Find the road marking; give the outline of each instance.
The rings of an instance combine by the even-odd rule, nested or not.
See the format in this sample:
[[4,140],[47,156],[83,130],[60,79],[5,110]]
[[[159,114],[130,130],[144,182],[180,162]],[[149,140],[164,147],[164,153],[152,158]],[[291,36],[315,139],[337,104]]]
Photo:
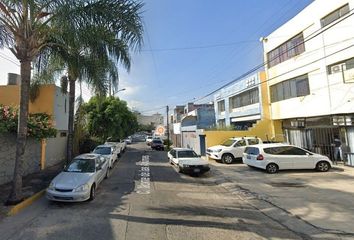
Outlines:
[[136,164],[141,166],[140,173],[140,181],[137,185],[136,188],[136,192],[139,194],[150,194],[150,176],[149,159],[149,155],[143,155],[142,158],[141,162],[139,162]]

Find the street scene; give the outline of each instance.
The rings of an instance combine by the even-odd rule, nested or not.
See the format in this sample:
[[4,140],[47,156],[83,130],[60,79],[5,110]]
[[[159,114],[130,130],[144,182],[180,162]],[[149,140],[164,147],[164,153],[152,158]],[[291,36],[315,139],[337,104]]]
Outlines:
[[220,239],[354,239],[354,0],[253,0],[245,1],[223,0],[76,0],[10,1],[0,0],[0,240],[135,239],[177,240],[184,239],[209,240]]

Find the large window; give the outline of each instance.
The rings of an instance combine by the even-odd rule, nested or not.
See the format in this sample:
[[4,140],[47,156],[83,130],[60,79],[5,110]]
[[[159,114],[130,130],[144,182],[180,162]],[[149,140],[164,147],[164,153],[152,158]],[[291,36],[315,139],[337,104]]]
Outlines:
[[324,17],[321,20],[321,26],[324,27],[335,21],[340,18],[349,13],[350,9],[349,8],[349,4],[347,4],[337,9]]
[[310,92],[308,78],[307,74],[295,78],[278,83],[270,87],[271,95],[271,102],[275,102],[296,97],[305,96],[310,94]]
[[225,110],[225,100],[221,100],[223,101],[219,101],[218,104],[218,113],[224,112]]
[[254,88],[254,89],[249,90],[237,95],[230,98],[230,110],[244,106],[245,106],[260,102],[259,101],[259,92],[258,88]]
[[305,51],[304,39],[302,33],[300,33],[275,49],[267,53],[268,65],[269,68],[274,66],[289,59],[302,53]]
[[338,62],[334,64],[327,66],[328,74],[332,74],[341,73],[344,82],[347,83],[353,83],[354,81],[354,58],[352,58],[344,61]]

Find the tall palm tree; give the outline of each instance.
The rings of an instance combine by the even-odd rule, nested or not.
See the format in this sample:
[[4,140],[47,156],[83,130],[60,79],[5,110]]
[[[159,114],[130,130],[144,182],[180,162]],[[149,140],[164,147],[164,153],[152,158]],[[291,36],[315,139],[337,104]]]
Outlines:
[[[114,32],[119,36],[122,41],[130,46],[138,46],[141,42],[141,37],[142,27],[139,12],[143,4],[132,0],[35,0],[0,0],[0,47],[5,47],[10,49],[20,62],[21,83],[19,116],[16,149],[16,155],[12,190],[8,200],[8,204],[13,204],[22,200],[22,189],[23,157],[25,150],[27,131],[27,125],[29,98],[29,90],[31,79],[31,63],[39,54],[44,49],[48,47],[53,47],[56,42],[55,36],[58,36],[58,32],[65,33],[75,33],[75,29],[84,26],[92,26],[99,25],[104,26],[106,30]],[[70,85],[76,81],[75,71],[70,72]],[[95,38],[90,40],[94,42]]]

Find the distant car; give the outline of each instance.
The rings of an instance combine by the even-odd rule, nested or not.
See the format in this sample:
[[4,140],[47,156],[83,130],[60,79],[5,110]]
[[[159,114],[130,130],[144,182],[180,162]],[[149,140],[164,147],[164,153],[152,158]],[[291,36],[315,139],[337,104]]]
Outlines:
[[151,145],[150,143],[152,149],[158,150],[162,150],[163,152],[164,148],[164,145],[162,140],[158,138],[154,138],[151,143]]
[[147,136],[145,142],[146,140],[146,144],[149,145],[150,145],[153,139],[153,137],[151,136]]
[[125,144],[132,144],[132,137],[130,136],[127,138],[123,140],[127,143]]
[[319,154],[313,153],[309,151],[302,148],[291,145],[283,144],[259,144],[261,145],[247,146],[243,155],[243,162],[247,165],[263,169],[272,174],[285,169],[315,169],[321,172],[325,172],[329,170],[332,166],[331,160],[327,157]]
[[46,191],[46,195],[47,199],[54,201],[74,202],[79,201],[93,200],[96,195],[96,189],[104,178],[108,178],[110,173],[108,161],[104,156],[97,154],[83,154],[75,157],[69,165],[65,167],[63,171],[56,176],[51,182]]
[[218,161],[222,160],[221,161],[226,164],[230,164],[236,160],[237,159],[242,159],[244,150],[247,146],[252,145],[261,144],[262,142],[263,141],[259,138],[255,137],[237,137],[233,138],[230,138],[222,144],[220,145],[213,146],[208,148],[206,152],[209,157]]
[[208,162],[208,161],[204,160],[199,156],[191,149],[185,148],[174,148],[168,152],[168,157],[170,164],[172,164],[178,167],[179,172],[181,172],[193,174],[201,174],[209,171],[210,169]]
[[109,144],[104,144],[106,145],[100,145],[96,147],[93,151],[93,153],[100,154],[108,158],[109,163],[109,167],[112,168],[114,163],[117,159],[118,155],[120,154],[120,150],[117,150],[117,147],[113,145]]

